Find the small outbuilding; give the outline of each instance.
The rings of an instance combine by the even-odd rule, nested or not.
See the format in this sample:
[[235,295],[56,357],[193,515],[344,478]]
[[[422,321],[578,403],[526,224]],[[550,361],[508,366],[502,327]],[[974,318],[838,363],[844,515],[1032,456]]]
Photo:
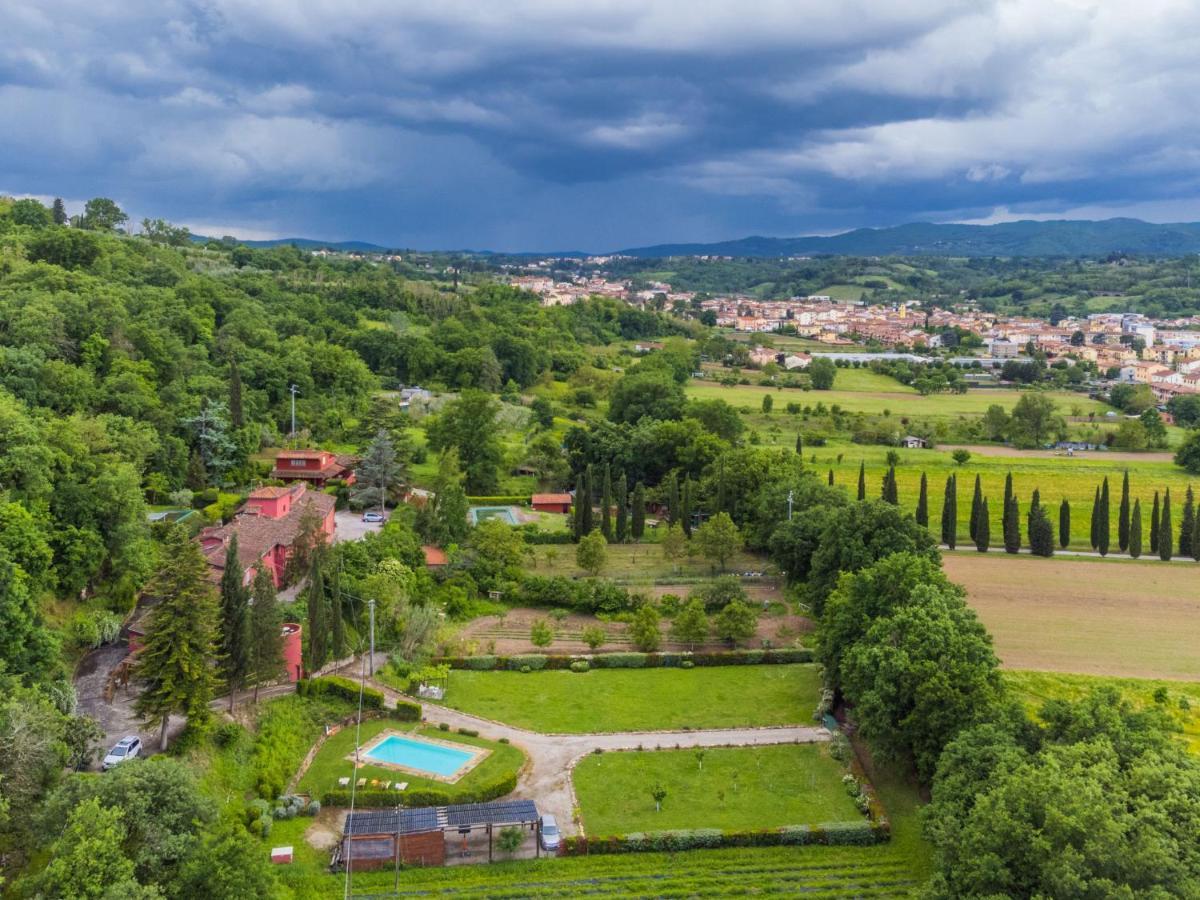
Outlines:
[[566,514],[570,512],[573,497],[568,493],[544,493],[532,495],[531,507],[536,511]]
[[924,449],[928,448],[928,440],[917,436],[909,435],[903,438],[901,442],[902,446],[908,449]]

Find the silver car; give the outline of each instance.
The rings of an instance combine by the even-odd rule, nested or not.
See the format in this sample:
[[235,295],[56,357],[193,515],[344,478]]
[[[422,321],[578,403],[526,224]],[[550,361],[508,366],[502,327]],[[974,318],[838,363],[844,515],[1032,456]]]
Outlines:
[[126,736],[119,741],[108,753],[104,758],[102,764],[102,769],[106,771],[121,763],[140,756],[142,745],[140,738],[136,736]]
[[547,851],[555,852],[560,848],[561,835],[557,825],[556,820],[553,815],[542,815],[540,821],[540,839],[542,848]]

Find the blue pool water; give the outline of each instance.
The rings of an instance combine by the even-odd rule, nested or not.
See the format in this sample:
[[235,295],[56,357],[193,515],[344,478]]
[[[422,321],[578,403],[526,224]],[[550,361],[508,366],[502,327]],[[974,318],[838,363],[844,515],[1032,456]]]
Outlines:
[[430,773],[444,777],[452,776],[474,757],[472,753],[422,741],[391,735],[364,755],[367,759]]
[[518,525],[518,518],[511,507],[472,507],[469,512],[473,524],[492,518],[498,519],[510,525]]

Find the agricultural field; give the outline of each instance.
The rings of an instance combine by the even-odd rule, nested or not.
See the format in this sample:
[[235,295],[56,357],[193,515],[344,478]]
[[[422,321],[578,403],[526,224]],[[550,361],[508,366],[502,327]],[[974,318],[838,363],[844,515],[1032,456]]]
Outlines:
[[[687,396],[699,399],[722,399],[736,407],[746,406],[755,411],[760,410],[763,395],[772,394],[778,415],[783,418],[781,409],[788,401],[810,406],[822,401],[826,407],[836,403],[848,412],[880,414],[887,410],[891,415],[932,419],[982,415],[990,405],[999,405],[1010,411],[1020,397],[1022,392],[1011,389],[972,389],[964,394],[942,394],[923,396],[913,389],[891,379],[885,390],[859,390],[842,387],[841,378],[854,369],[838,369],[833,389],[826,391],[806,391],[802,389],[751,385],[726,386],[710,383],[689,382],[686,388]],[[1062,391],[1052,391],[1045,394],[1058,403],[1064,411],[1070,411],[1077,405],[1085,416],[1092,411],[1103,413],[1110,407],[1080,394]]]
[[456,670],[451,673],[445,706],[543,733],[570,733],[746,727],[807,723],[819,698],[821,680],[814,664],[698,667],[691,669],[602,669],[581,673],[565,671],[515,672],[487,672]]
[[[574,783],[586,833],[596,837],[633,832],[696,828],[746,830],[841,821],[861,821],[863,817],[840,781],[847,768],[832,758],[826,745],[808,744],[736,748],[711,748],[698,757],[694,750],[633,751],[592,754],[574,768]],[[661,810],[657,810],[651,791],[658,784],[667,792]]]
[[1035,716],[1043,703],[1050,699],[1077,700],[1096,688],[1110,687],[1119,691],[1122,697],[1140,709],[1158,707],[1175,722],[1192,753],[1200,753],[1200,683],[1024,671],[1005,671],[1004,679],[1008,686],[1022,701],[1031,715]]
[[[358,743],[363,746],[382,731],[408,732],[442,741],[487,748],[490,752],[486,758],[454,784],[419,777],[387,768],[364,764],[358,767],[358,777],[383,782],[401,780],[409,783],[409,790],[435,789],[453,795],[494,781],[518,770],[524,762],[524,754],[516,747],[462,734],[441,731],[436,728],[425,728],[391,719],[377,719],[363,722]],[[354,764],[347,758],[353,753],[356,742],[356,728],[349,726],[327,739],[298,785],[298,790],[319,798],[326,792],[337,789],[340,777],[354,777]]]
[[[1143,554],[1148,554],[1149,520],[1154,491],[1171,490],[1176,525],[1187,486],[1194,483],[1200,489],[1200,481],[1158,454],[1139,455],[1098,452],[1071,457],[1015,455],[998,446],[993,456],[974,452],[961,467],[953,461],[950,449],[897,450],[901,461],[896,470],[899,502],[903,509],[916,509],[921,473],[927,475],[930,528],[939,535],[946,478],[953,473],[958,479],[958,546],[969,543],[969,516],[975,476],[980,475],[983,494],[989,499],[992,545],[1000,545],[1005,476],[1011,472],[1022,515],[1026,514],[1033,490],[1038,489],[1048,511],[1057,536],[1059,503],[1066,498],[1071,506],[1071,548],[1090,551],[1090,512],[1095,490],[1106,475],[1109,479],[1111,544],[1116,553],[1117,512],[1123,472],[1128,469],[1131,481],[1131,501],[1141,499],[1143,514]],[[835,482],[855,494],[860,462],[865,464],[868,497],[879,497],[889,448],[831,441],[826,446],[805,448],[804,459],[823,476],[833,469]],[[782,443],[794,447],[795,433],[784,432]]]
[[[707,579],[720,573],[710,562],[698,557],[685,557],[675,560],[666,559],[656,541],[659,530],[648,525],[642,544],[608,545],[606,564],[600,574],[604,577],[626,584],[693,579]],[[585,573],[575,562],[575,544],[538,546],[534,551],[534,557],[529,569],[532,574],[543,575],[579,576]],[[743,552],[735,555],[727,565],[728,572],[764,572],[766,564],[762,557]]]
[[1195,590],[1200,569],[1196,564],[1147,561],[1018,557],[993,551],[986,555],[969,552],[945,553],[944,568],[950,579],[967,587],[969,601],[994,639],[996,651],[1005,668],[1014,669],[1185,681],[1200,680],[1200,593]]

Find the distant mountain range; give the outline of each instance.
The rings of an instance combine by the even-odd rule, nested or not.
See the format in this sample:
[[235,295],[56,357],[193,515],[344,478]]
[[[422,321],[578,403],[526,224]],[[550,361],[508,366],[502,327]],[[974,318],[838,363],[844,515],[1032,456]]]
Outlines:
[[[721,242],[662,244],[614,251],[620,254],[644,258],[703,255],[770,258],[824,255],[872,256],[1053,257],[1094,257],[1116,252],[1160,256],[1180,256],[1200,252],[1200,223],[1156,224],[1130,218],[1116,218],[1099,221],[1078,220],[1020,221],[988,225],[914,223],[882,228],[862,228],[835,235],[782,238],[755,236]],[[271,247],[290,244],[305,249],[325,248],[342,251],[381,252],[393,249],[365,241],[327,241],[296,237],[240,242],[251,247]],[[581,251],[549,253],[495,253],[500,256],[587,256]],[[194,236],[196,241],[208,241],[208,237]],[[492,255],[490,251],[462,251]]]
[[710,255],[745,257],[772,257],[826,255],[880,256],[908,256],[925,255],[979,257],[1003,256],[1098,256],[1114,252],[1166,256],[1200,253],[1200,223],[1156,224],[1129,218],[1115,218],[1101,221],[1071,220],[1034,221],[1027,220],[989,225],[915,223],[885,228],[863,228],[836,235],[787,238],[752,237],[715,243],[662,244],[619,251],[624,254],[648,258],[671,256]]

